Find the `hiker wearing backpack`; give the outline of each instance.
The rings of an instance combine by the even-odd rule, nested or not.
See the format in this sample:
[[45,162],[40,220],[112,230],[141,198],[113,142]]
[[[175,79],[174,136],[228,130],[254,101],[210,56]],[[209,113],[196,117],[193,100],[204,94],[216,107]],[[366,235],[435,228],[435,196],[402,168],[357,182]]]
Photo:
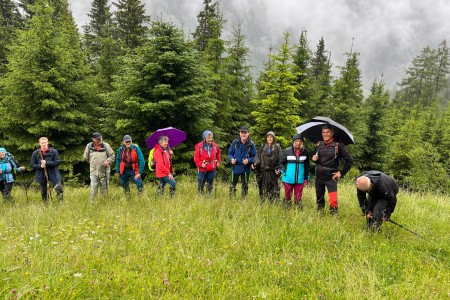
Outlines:
[[292,202],[291,203],[292,192],[294,195],[294,200],[295,206],[301,209],[303,208],[302,197],[304,187],[307,185],[310,178],[310,172],[309,153],[303,146],[304,137],[300,134],[295,134],[292,139],[292,146],[284,150],[284,155],[282,173],[282,180],[285,192],[284,201],[284,205],[290,206]]
[[221,152],[219,147],[213,140],[213,134],[210,130],[205,130],[202,135],[202,141],[195,145],[194,160],[197,167],[198,173],[198,192],[203,195],[204,187],[205,183],[207,183],[207,193],[211,194],[213,187],[213,182],[215,177],[216,171],[221,162]]
[[251,168],[250,166],[253,164],[254,159],[256,155],[256,151],[255,144],[250,140],[249,135],[249,128],[243,125],[240,129],[240,133],[239,138],[235,139],[230,146],[227,154],[229,159],[231,163],[231,175],[232,177],[230,189],[230,196],[236,196],[236,186],[240,176],[242,185],[242,198],[245,199],[247,195],[248,191],[248,185]]
[[391,177],[379,171],[373,170],[364,172],[357,177],[356,181],[357,193],[357,197],[363,214],[366,216],[368,229],[375,230],[381,226],[383,221],[388,221],[396,206],[397,200],[397,195],[399,191],[399,187],[396,181]]
[[158,142],[158,143],[155,147],[154,154],[153,158],[156,164],[155,173],[156,177],[160,180],[160,184],[158,186],[157,193],[161,195],[163,193],[165,185],[170,184],[169,193],[173,197],[175,194],[176,186],[176,182],[174,178],[173,173],[172,159],[173,151],[169,147],[169,138],[166,136],[160,136]]
[[119,183],[123,188],[126,196],[130,196],[130,191],[129,184],[130,180],[135,182],[139,194],[143,193],[143,185],[142,176],[145,166],[145,160],[141,150],[138,145],[132,143],[132,139],[130,135],[125,135],[123,138],[123,144],[118,148],[116,156],[116,173],[119,178]]
[[13,184],[15,180],[15,172],[21,172],[25,170],[25,167],[20,166],[19,164],[10,153],[6,151],[6,149],[2,147],[0,150],[0,190],[2,194],[5,203],[9,201],[14,204],[14,200],[10,194],[12,190]]
[[[315,172],[315,182],[317,207],[318,211],[323,211],[325,204],[325,187],[328,191],[330,210],[330,214],[338,214],[338,200],[337,183],[338,179],[344,177],[345,175],[350,169],[353,163],[353,159],[343,143],[334,140],[334,132],[332,127],[328,125],[324,125],[322,128],[322,135],[323,141],[319,141],[316,146],[312,160],[316,163]],[[342,159],[346,162],[342,170],[338,170]]]
[[276,142],[276,137],[274,131],[269,131],[266,135],[266,140],[259,148],[255,157],[252,167],[255,171],[256,179],[259,191],[259,195],[262,201],[269,200],[274,202],[279,201],[280,194],[279,179],[281,173],[282,163],[284,157],[282,149]]
[[52,147],[48,142],[48,137],[41,137],[39,140],[40,147],[32,153],[31,159],[31,163],[32,169],[36,171],[35,178],[36,182],[38,182],[40,186],[42,198],[45,204],[48,204],[48,192],[49,182],[51,182],[54,189],[56,193],[60,204],[62,203],[63,199],[63,187],[61,182],[62,180],[58,167],[61,162],[57,150]]
[[103,141],[102,136],[99,132],[95,132],[92,136],[92,142],[87,144],[83,156],[85,161],[89,162],[90,166],[90,201],[93,201],[96,197],[99,186],[100,186],[100,191],[103,198],[107,197],[109,181],[110,177],[110,167],[113,163],[115,158],[114,152],[109,144]]

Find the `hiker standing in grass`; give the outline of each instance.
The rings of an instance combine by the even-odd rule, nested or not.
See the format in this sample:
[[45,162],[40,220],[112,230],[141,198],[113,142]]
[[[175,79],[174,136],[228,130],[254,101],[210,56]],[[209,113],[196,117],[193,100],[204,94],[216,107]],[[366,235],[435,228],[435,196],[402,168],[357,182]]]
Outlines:
[[9,202],[14,203],[14,201],[10,193],[11,193],[13,185],[15,179],[14,172],[21,172],[25,170],[25,167],[20,166],[11,154],[7,152],[5,148],[0,148],[0,190],[2,194],[4,202],[11,201]]
[[252,166],[255,171],[256,178],[258,185],[260,198],[263,202],[267,199],[275,202],[279,200],[280,194],[279,179],[281,172],[282,162],[284,158],[283,152],[280,146],[276,142],[276,137],[274,131],[269,131],[266,135],[266,141],[262,144],[258,150],[254,160],[254,164]]
[[116,156],[116,173],[119,178],[119,183],[123,188],[126,195],[129,196],[130,194],[129,181],[135,182],[139,194],[143,192],[143,185],[142,176],[145,166],[145,160],[141,150],[138,145],[132,143],[132,139],[130,135],[124,135],[123,140],[123,144],[118,148]]
[[204,186],[207,182],[207,193],[211,194],[213,187],[213,182],[216,174],[216,170],[221,162],[221,152],[219,147],[213,140],[213,134],[210,130],[205,130],[202,135],[202,141],[195,145],[194,161],[197,167],[198,173],[198,193],[203,194],[204,190]]
[[100,185],[100,191],[103,198],[107,197],[109,181],[110,177],[110,167],[113,163],[115,158],[114,156],[114,152],[109,144],[103,141],[102,136],[99,132],[95,132],[92,136],[92,142],[88,143],[86,146],[83,157],[90,165],[90,199],[92,202],[95,198]]
[[173,151],[169,147],[169,138],[166,136],[159,136],[158,143],[155,147],[154,154],[153,158],[156,164],[155,173],[156,177],[160,180],[160,184],[158,186],[157,193],[162,194],[164,190],[165,185],[170,184],[169,193],[173,197],[175,194],[176,186],[176,182],[174,178],[173,173],[172,159]]
[[302,197],[304,187],[307,185],[310,178],[309,152],[303,147],[303,136],[300,134],[295,134],[292,139],[293,143],[292,146],[284,150],[284,156],[282,174],[282,180],[285,192],[284,201],[284,205],[291,205],[291,201],[292,193],[294,193],[294,204],[301,209],[303,208]]
[[232,143],[228,151],[228,157],[230,161],[232,166],[231,175],[232,177],[230,189],[230,196],[236,196],[236,186],[240,176],[242,185],[242,198],[245,199],[248,192],[248,185],[251,168],[250,166],[252,165],[256,154],[255,144],[250,140],[249,135],[249,128],[243,125],[240,129],[240,133],[239,138],[235,139]]
[[40,186],[42,199],[43,199],[44,203],[48,204],[48,185],[50,181],[56,193],[60,204],[63,200],[63,189],[61,181],[62,180],[61,175],[58,169],[61,161],[60,160],[57,150],[52,147],[48,142],[48,137],[41,137],[39,140],[40,147],[34,151],[31,157],[31,163],[32,169],[36,171],[35,178],[36,182],[38,182]]
[[[331,214],[338,214],[338,200],[337,183],[338,179],[343,178],[350,169],[353,163],[353,159],[343,143],[334,140],[334,132],[332,127],[328,125],[324,125],[322,128],[322,135],[323,141],[319,141],[314,151],[315,154],[312,156],[312,160],[316,163],[315,172],[315,183],[317,207],[318,211],[323,211],[325,204],[325,187],[328,191],[330,210]],[[341,160],[345,160],[345,164],[341,171],[339,169]]]
[[377,229],[381,226],[382,222],[388,220],[395,209],[397,201],[397,195],[399,191],[399,187],[396,181],[391,177],[379,171],[373,170],[364,172],[357,177],[356,182],[358,199],[362,212],[366,216],[368,229]]

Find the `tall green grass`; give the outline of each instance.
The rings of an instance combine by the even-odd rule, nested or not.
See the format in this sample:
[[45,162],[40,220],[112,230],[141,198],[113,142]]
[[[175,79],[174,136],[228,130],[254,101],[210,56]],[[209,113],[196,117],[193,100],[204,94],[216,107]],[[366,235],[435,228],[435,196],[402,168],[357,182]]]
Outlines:
[[91,204],[88,199],[88,188],[66,188],[64,205],[58,205],[55,200],[45,209],[37,191],[30,191],[27,198],[24,191],[17,187],[14,191],[16,205],[0,205],[0,292],[5,299],[450,299],[449,233],[450,215],[449,197],[430,194],[414,194],[401,192],[393,219],[430,240],[425,241],[393,224],[383,224],[381,232],[371,233],[365,230],[365,220],[358,208],[354,186],[342,183],[339,188],[340,216],[320,215],[315,210],[314,187],[307,187],[303,197],[305,205],[301,211],[267,203],[261,204],[258,198],[256,188],[252,186],[247,200],[236,199],[228,199],[227,185],[219,185],[214,191],[212,197],[197,196],[195,182],[186,180],[178,183],[177,195],[171,198],[167,195],[157,198],[154,192],[155,188],[147,185],[144,195],[138,197],[133,189],[132,199],[127,200],[118,186],[111,187],[109,201],[99,200]]

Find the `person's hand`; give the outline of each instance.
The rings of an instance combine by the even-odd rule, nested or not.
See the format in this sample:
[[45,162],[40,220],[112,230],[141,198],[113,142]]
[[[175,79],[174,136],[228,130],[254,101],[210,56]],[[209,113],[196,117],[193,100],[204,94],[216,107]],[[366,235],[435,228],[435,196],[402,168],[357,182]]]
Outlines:
[[2,170],[0,168],[0,174],[2,174]]
[[319,157],[318,156],[317,154],[316,154],[312,156],[312,160],[315,161],[317,161]]
[[22,166],[22,167],[19,168],[19,171],[25,171],[26,169],[26,168]]
[[173,155],[173,152],[170,148],[169,150],[169,154],[172,155]]
[[174,180],[174,178],[172,174],[169,174],[168,177],[170,180]]
[[275,171],[276,175],[279,175],[281,173],[280,169],[276,169]]
[[369,219],[373,219],[373,213],[372,212],[368,212],[366,215],[366,218]]
[[248,159],[243,159],[242,161],[244,165],[247,165],[248,163]]
[[336,171],[338,172],[332,173],[333,174],[332,179],[335,181],[340,178],[341,178],[341,174],[340,171]]
[[309,182],[307,182],[309,181],[305,179],[304,182],[304,186],[307,186]]
[[106,167],[110,165],[110,162],[107,160],[102,164]]
[[45,168],[46,166],[46,160],[41,160],[41,168]]
[[206,163],[204,162],[202,162],[202,168],[206,168]]
[[139,180],[137,179],[141,178],[141,174],[137,174],[134,176],[134,180]]
[[236,164],[236,159],[234,158],[231,159],[231,164],[234,164],[232,165]]

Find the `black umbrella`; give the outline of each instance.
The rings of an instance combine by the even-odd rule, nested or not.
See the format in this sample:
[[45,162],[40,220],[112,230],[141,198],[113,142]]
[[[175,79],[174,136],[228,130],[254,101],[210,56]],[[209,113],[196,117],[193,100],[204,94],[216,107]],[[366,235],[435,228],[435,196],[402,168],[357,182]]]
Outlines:
[[334,138],[339,141],[346,145],[354,143],[354,139],[352,134],[347,128],[331,119],[324,117],[318,116],[311,119],[305,123],[297,127],[296,128],[297,132],[315,143],[322,140],[322,126],[329,125],[333,128],[334,132]]

